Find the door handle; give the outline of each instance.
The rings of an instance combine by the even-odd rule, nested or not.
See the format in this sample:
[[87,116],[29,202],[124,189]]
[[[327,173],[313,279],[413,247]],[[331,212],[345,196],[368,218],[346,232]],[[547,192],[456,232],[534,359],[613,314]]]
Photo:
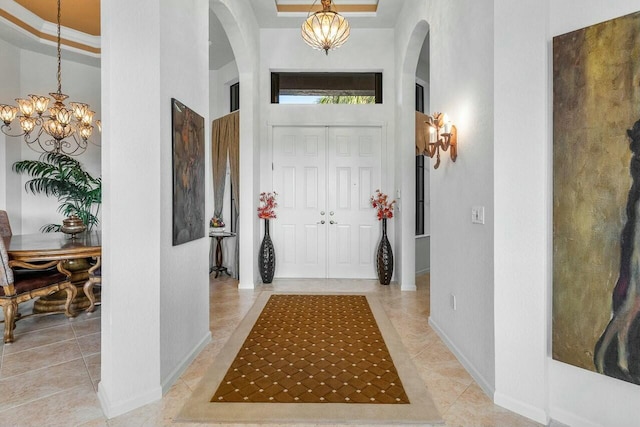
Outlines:
[[332,216],[334,215],[334,212],[332,211],[328,214]]
[[318,224],[325,224],[325,220],[320,220],[322,221],[315,223]]
[[331,225],[336,224],[338,224],[338,222],[333,220],[331,220],[330,223]]
[[321,215],[325,215],[325,211],[321,211],[320,214]]

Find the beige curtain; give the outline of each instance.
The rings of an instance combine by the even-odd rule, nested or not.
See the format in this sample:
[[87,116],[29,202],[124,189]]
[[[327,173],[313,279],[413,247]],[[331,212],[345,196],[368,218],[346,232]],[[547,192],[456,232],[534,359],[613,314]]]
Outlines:
[[239,212],[239,111],[236,111],[226,116],[228,119],[228,125],[227,129],[230,135],[229,154],[229,159],[231,176],[231,180],[233,191],[233,197],[235,201],[235,207],[237,212]]
[[[214,215],[220,217],[223,209],[223,200],[227,162],[229,160],[231,175],[231,182],[235,204],[235,209],[239,214],[239,111],[236,111],[213,121],[212,126],[212,161],[214,193]],[[235,264],[232,270],[235,277],[238,278],[239,264],[239,254],[238,239],[236,236],[235,243]],[[237,217],[234,225],[234,229],[237,235],[239,235]]]
[[212,169],[213,179],[214,201],[214,216],[220,218],[223,210],[226,168],[227,168],[228,149],[229,143],[228,138],[222,137],[222,131],[224,118],[212,121]]
[[224,187],[228,155],[231,166],[232,176],[231,182],[234,187],[234,194],[237,178],[233,180],[234,157],[237,158],[239,142],[239,112],[237,111],[212,121],[212,160],[213,174],[214,196],[214,215],[220,216],[223,209],[223,203]]
[[429,141],[427,136],[429,136],[425,122],[428,118],[428,116],[420,112],[416,111],[415,114],[415,135],[416,155],[424,154],[426,151],[427,145]]

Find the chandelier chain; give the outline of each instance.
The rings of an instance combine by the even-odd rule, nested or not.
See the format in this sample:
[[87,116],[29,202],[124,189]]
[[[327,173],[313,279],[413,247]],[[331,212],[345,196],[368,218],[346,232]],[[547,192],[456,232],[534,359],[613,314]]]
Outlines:
[[58,94],[62,93],[61,84],[61,0],[58,0],[57,3],[57,68],[57,74]]

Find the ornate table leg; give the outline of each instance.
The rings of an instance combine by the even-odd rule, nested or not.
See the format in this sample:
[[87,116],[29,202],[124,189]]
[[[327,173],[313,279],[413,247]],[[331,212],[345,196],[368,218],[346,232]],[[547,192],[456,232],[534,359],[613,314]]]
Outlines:
[[[78,287],[78,293],[71,306],[72,309],[77,312],[90,306],[90,302],[84,293],[83,286],[88,278],[88,270],[91,266],[89,262],[89,258],[78,258],[65,261],[65,268],[71,272],[71,282]],[[38,298],[34,303],[33,312],[38,313],[64,312],[66,299],[66,291],[59,291],[47,296]],[[99,291],[95,293],[99,301]]]

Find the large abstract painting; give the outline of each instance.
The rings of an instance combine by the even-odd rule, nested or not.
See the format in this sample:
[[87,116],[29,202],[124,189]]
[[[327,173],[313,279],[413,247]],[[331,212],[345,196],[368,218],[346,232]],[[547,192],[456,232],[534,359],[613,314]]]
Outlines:
[[640,385],[640,211],[640,87],[640,12],[555,37],[553,41],[553,165],[554,183],[553,208],[553,300],[552,351],[554,359]]
[[199,115],[174,98],[172,101],[173,179],[173,245],[179,245],[205,236],[205,193],[204,118]]

